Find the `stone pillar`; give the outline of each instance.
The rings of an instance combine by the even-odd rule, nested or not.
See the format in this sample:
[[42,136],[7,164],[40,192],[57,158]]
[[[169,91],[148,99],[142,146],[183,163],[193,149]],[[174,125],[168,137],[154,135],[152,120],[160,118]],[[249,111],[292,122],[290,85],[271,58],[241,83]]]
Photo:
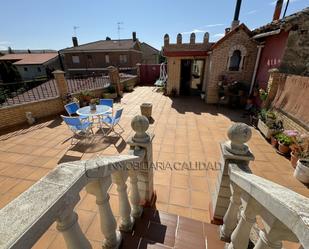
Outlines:
[[119,228],[120,231],[128,232],[132,230],[134,223],[134,219],[130,216],[131,214],[131,207],[128,198],[126,181],[127,179],[127,175],[125,172],[121,171],[117,171],[112,174],[113,183],[114,182],[117,186],[118,197],[119,205],[119,209],[121,221]]
[[223,224],[220,228],[220,239],[224,241],[229,242],[230,241],[230,237],[235,228],[237,224],[237,214],[238,214],[241,203],[241,192],[240,188],[236,185],[232,183],[230,187],[231,187],[232,196],[230,198],[230,202],[227,210],[224,216],[223,220]]
[[206,44],[210,43],[209,42],[209,34],[207,31],[204,35],[203,39],[203,43]]
[[57,70],[53,72],[53,74],[55,78],[59,94],[60,97],[65,97],[68,93],[68,87],[64,74],[65,74],[64,72],[60,70]]
[[113,66],[109,66],[111,67],[108,67],[109,76],[111,83],[111,84],[115,86],[116,92],[118,96],[122,96],[122,93],[120,83],[120,79],[119,72],[117,68]]
[[98,207],[100,215],[101,230],[105,238],[102,244],[102,249],[118,248],[122,240],[120,232],[116,231],[117,225],[116,221],[112,212],[109,201],[110,197],[107,191],[111,184],[111,176],[106,176],[108,177],[101,178],[90,183],[86,187],[87,192],[91,194],[96,196],[96,203]]
[[231,235],[231,242],[228,247],[228,249],[247,249],[249,244],[249,242],[250,232],[252,227],[256,222],[257,209],[258,205],[255,202],[253,198],[251,198],[248,194],[244,194],[246,198],[242,198],[242,205],[243,209],[240,214],[240,218],[236,228]]
[[168,46],[169,44],[169,36],[170,35],[166,34],[164,36],[164,46]]
[[77,198],[72,198],[68,204],[66,208],[57,220],[57,230],[63,235],[66,245],[68,249],[91,249],[92,247],[90,243],[85,236],[82,231],[78,223],[78,216],[73,210],[80,198],[79,199],[79,195]]
[[280,73],[278,69],[275,68],[268,70],[269,74],[269,78],[267,86],[267,90],[268,94],[267,98],[263,105],[264,108],[269,108],[276,95],[278,88],[279,84],[283,84],[283,82],[285,82],[287,75],[283,73]]
[[175,42],[179,45],[182,44],[182,35],[179,33],[177,36],[177,42]]
[[259,233],[259,239],[256,244],[254,248],[255,249],[281,249],[282,247],[282,241],[278,240],[277,236],[271,236],[276,234],[273,234],[267,233],[261,230]]
[[137,84],[140,84],[141,82],[141,63],[137,63],[136,65],[137,71]]
[[195,44],[195,40],[196,38],[195,33],[191,33],[190,38],[190,44]]
[[210,212],[211,222],[214,224],[223,224],[223,218],[228,208],[229,200],[231,196],[229,175],[228,174],[228,166],[230,163],[234,163],[248,166],[249,162],[255,158],[245,143],[250,140],[252,133],[250,128],[248,125],[241,123],[234,123],[229,129],[227,135],[230,140],[224,143],[220,143],[221,153],[221,165],[224,165],[220,169],[219,175],[217,181],[215,190],[212,194],[212,199],[210,203]]
[[147,118],[141,115],[136,115],[133,119],[131,123],[132,129],[136,132],[133,136],[129,138],[128,143],[131,147],[131,149],[138,147],[143,148],[146,152],[143,162],[141,163],[137,174],[138,180],[138,187],[141,199],[141,204],[145,206],[153,206],[155,202],[156,197],[155,196],[153,184],[153,163],[152,146],[152,142],[154,135],[146,132],[149,126],[149,122]]

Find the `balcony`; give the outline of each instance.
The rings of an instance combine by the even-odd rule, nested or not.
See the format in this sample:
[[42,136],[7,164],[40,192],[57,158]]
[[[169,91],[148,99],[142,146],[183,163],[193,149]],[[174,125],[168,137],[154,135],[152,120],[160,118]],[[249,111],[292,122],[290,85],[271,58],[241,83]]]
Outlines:
[[[216,106],[207,106],[200,100],[196,98],[176,98],[172,99],[154,91],[149,87],[137,87],[134,92],[125,95],[120,104],[125,108],[121,124],[125,130],[121,138],[113,137],[103,138],[97,135],[93,141],[84,141],[72,147],[69,140],[71,133],[58,117],[51,120],[45,120],[29,128],[21,128],[4,131],[0,139],[0,184],[1,188],[0,207],[2,208],[55,168],[61,163],[74,162],[102,157],[128,154],[130,148],[126,141],[135,134],[131,127],[131,119],[140,113],[140,105],[145,101],[153,103],[153,117],[154,121],[147,130],[155,134],[153,141],[153,162],[162,167],[155,168],[153,178],[155,191],[157,196],[156,207],[159,211],[209,223],[211,219],[210,202],[215,191],[217,179],[220,172],[215,166],[221,159],[220,142],[228,140],[226,133],[229,127],[235,122],[246,122],[241,113]],[[253,129],[252,137],[248,144],[255,157],[255,161],[250,163],[250,168],[253,174],[269,180],[307,197],[309,193],[308,188],[293,178],[293,169],[287,159],[278,155],[265,140],[258,131]],[[79,222],[82,232],[90,242],[93,248],[100,248],[103,240],[100,225],[100,216],[97,210],[96,197],[82,189],[80,193],[80,200],[76,205],[75,209],[79,217]],[[58,232],[54,223],[37,242],[33,248],[66,248],[65,242],[62,235]],[[110,197],[109,203],[118,225],[121,220],[119,211],[118,192],[114,182],[108,189]],[[190,170],[180,167],[170,170],[173,163],[190,164],[198,165],[204,161],[208,164],[207,170]],[[293,248],[297,245],[288,242],[283,245],[288,248]],[[129,196],[133,188],[129,187]]]

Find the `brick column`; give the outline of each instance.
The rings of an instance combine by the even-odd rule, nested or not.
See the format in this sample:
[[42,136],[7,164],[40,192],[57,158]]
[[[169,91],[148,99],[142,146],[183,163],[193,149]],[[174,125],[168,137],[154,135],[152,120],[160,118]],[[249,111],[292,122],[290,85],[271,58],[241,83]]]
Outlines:
[[282,82],[285,82],[287,75],[283,73],[280,73],[278,69],[276,68],[272,69],[271,69],[267,72],[269,72],[269,78],[267,88],[268,96],[263,106],[265,108],[269,108],[276,95],[278,89],[278,85]]
[[141,70],[141,63],[137,63],[136,65],[137,69],[137,83],[139,86],[140,82],[140,78],[141,74],[140,76]]
[[68,87],[64,74],[64,72],[60,70],[57,70],[53,72],[56,82],[60,97],[63,97],[67,95],[68,93]]
[[119,96],[123,95],[122,94],[120,87],[120,78],[118,69],[115,67],[112,66],[108,67],[109,76],[111,83],[111,84],[115,86],[117,95]]

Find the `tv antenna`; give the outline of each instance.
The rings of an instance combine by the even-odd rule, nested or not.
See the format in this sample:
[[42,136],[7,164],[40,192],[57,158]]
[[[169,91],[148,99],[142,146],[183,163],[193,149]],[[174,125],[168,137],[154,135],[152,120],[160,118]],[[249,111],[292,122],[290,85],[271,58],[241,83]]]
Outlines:
[[120,26],[123,25],[123,22],[117,22],[117,28],[118,34],[119,46],[120,44],[120,32],[123,28]]
[[75,38],[77,35],[77,34],[76,30],[81,27],[77,26],[73,26],[74,34]]

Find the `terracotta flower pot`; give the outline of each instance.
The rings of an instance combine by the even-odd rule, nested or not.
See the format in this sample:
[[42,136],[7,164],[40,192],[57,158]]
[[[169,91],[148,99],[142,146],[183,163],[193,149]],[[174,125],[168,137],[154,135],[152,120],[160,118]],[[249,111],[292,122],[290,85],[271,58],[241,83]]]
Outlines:
[[279,147],[278,146],[278,140],[273,136],[271,136],[271,145],[275,148]]
[[290,151],[290,150],[289,146],[287,146],[279,142],[279,144],[278,148],[280,153],[284,154],[288,154]]
[[290,161],[293,168],[296,168],[297,162],[299,158],[298,157],[295,153],[295,152],[292,151],[290,154],[291,156]]

